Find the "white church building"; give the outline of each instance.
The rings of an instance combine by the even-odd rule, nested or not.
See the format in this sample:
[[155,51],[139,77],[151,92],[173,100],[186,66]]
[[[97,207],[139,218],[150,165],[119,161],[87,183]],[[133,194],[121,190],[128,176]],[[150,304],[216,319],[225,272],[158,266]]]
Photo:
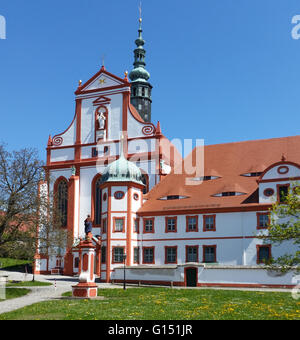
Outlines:
[[[291,287],[297,283],[292,273],[281,275],[267,270],[263,263],[272,256],[276,257],[294,249],[290,244],[276,246],[264,243],[258,236],[267,232],[272,204],[280,200],[300,179],[300,136],[202,146],[196,147],[184,160],[173,144],[163,135],[159,122],[154,125],[151,121],[152,86],[149,82],[150,75],[145,67],[145,52],[140,18],[139,36],[136,41],[134,68],[130,74],[121,78],[107,71],[104,66],[90,79],[84,83],[80,82],[75,94],[76,105],[74,118],[67,130],[48,139],[46,173],[51,180],[48,190],[57,194],[63,227],[73,235],[73,246],[65,250],[64,256],[50,258],[37,252],[35,258],[35,272],[44,274],[59,273],[67,275],[79,275],[79,251],[76,245],[77,240],[84,237],[84,221],[89,214],[93,223],[93,241],[95,245],[95,272],[100,282],[122,282],[125,264],[127,282],[149,284],[191,286]],[[186,164],[195,166],[196,172],[186,171]]]

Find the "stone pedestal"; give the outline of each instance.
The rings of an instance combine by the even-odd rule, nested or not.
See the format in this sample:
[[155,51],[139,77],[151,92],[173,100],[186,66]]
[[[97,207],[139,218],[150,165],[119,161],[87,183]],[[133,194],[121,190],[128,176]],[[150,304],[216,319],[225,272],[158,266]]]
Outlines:
[[93,298],[97,297],[97,285],[95,284],[94,267],[95,256],[94,255],[96,247],[92,244],[91,239],[87,239],[80,242],[79,247],[81,255],[79,273],[80,271],[79,279],[79,283],[72,287],[72,293],[73,297],[86,298]]

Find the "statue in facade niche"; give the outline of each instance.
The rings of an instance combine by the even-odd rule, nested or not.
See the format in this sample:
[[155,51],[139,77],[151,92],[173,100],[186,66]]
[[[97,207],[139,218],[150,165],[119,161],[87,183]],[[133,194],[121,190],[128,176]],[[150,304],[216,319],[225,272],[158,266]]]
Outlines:
[[99,129],[101,130],[105,129],[105,125],[106,119],[105,114],[104,116],[103,112],[100,112],[98,115],[98,119],[97,117]]

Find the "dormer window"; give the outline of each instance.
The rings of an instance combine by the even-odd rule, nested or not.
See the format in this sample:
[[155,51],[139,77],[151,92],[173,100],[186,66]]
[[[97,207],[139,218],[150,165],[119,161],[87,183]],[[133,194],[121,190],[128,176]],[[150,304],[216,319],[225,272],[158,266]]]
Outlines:
[[222,197],[227,196],[236,196],[236,192],[223,192],[222,195]]
[[229,191],[227,192],[223,192],[218,194],[212,195],[215,197],[223,197],[234,196],[238,196],[245,195],[245,193],[239,192]]
[[261,176],[262,172],[252,172],[248,173],[242,174],[242,176],[249,177],[257,177]]
[[175,200],[188,198],[187,196],[173,195],[169,195],[164,197],[159,198],[159,200]]
[[202,177],[196,177],[191,179],[194,181],[207,181],[217,179],[221,177],[213,176],[200,176]]
[[178,195],[169,195],[171,196],[167,196],[167,200],[175,200],[180,198],[180,196]]

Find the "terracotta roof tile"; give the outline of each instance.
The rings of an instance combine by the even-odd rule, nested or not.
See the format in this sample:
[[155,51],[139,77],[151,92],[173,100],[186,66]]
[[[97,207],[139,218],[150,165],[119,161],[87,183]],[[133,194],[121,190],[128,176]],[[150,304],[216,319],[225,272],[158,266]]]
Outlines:
[[[193,175],[180,174],[172,173],[165,178],[147,194],[147,200],[139,211],[139,213],[163,212],[170,211],[209,208],[244,207],[258,204],[257,181],[258,177],[247,177],[241,175],[253,172],[261,172],[269,166],[282,160],[282,154],[289,161],[300,164],[300,136],[289,137],[212,145],[208,145],[204,147],[204,176],[217,176],[221,178],[204,181],[200,184],[196,185],[186,185],[189,184],[197,184],[197,181],[187,180],[193,177]],[[225,191],[232,191],[245,193],[245,195],[221,197],[214,197],[215,194],[224,192]],[[188,198],[173,200],[158,200],[163,196],[176,195],[188,196]],[[190,162],[195,159],[196,148],[186,157],[185,162]]]

